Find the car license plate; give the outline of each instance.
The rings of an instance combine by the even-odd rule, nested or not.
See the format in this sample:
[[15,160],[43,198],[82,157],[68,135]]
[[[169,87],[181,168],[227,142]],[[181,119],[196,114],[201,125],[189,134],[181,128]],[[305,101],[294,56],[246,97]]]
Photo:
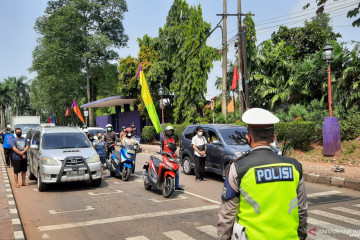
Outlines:
[[85,174],[85,171],[83,170],[79,171],[70,171],[65,174],[68,176],[80,176]]

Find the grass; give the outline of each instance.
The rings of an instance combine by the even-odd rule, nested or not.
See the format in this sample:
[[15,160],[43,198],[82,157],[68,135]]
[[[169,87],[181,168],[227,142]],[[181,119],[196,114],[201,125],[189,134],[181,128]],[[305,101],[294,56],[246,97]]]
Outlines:
[[309,150],[306,151],[301,149],[294,149],[293,151],[289,151],[287,155],[300,161],[323,162],[338,164],[349,166],[360,166],[360,140],[354,140],[350,141],[345,141],[341,143],[341,154],[338,156],[323,156],[323,146],[315,144],[312,144]]

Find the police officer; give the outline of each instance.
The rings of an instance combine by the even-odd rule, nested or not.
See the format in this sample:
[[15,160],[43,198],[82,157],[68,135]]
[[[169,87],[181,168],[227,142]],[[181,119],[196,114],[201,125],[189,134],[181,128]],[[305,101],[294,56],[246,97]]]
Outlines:
[[254,108],[247,111],[243,114],[242,121],[248,124],[248,133],[246,137],[252,150],[251,152],[235,159],[227,173],[222,194],[222,202],[220,206],[218,228],[218,239],[222,240],[229,239],[233,236],[235,240],[242,239],[256,240],[275,239],[287,239],[291,240],[300,239],[305,239],[307,235],[307,203],[302,171],[302,166],[297,160],[287,157],[278,155],[270,150],[270,143],[275,140],[274,129],[274,124],[280,121],[278,118],[268,111],[258,108]]

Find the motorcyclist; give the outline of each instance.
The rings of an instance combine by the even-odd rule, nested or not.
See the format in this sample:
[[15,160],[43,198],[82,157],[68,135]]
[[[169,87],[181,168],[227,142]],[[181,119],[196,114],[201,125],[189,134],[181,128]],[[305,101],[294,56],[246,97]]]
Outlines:
[[[174,138],[173,139],[174,132],[174,128],[171,126],[167,126],[164,131],[165,133],[165,137],[161,143],[162,151],[167,152],[173,155],[175,155],[176,149],[176,142]],[[185,190],[179,186],[179,170],[177,170],[175,178],[175,190]]]
[[106,155],[106,159],[110,159],[109,158],[110,153],[114,150],[114,147],[112,145],[116,143],[117,138],[116,134],[113,130],[113,126],[111,124],[107,124],[106,127],[106,133],[104,135],[105,145]]
[[[130,145],[134,146],[137,142],[135,136],[133,134],[133,129],[130,127],[125,129],[125,137],[123,137],[123,139],[121,143],[124,146]],[[132,171],[132,175],[130,176],[134,176],[135,168],[136,159],[135,157]]]
[[125,131],[126,127],[124,126],[122,126],[122,130],[120,134],[120,139],[121,143],[122,141],[125,136]]

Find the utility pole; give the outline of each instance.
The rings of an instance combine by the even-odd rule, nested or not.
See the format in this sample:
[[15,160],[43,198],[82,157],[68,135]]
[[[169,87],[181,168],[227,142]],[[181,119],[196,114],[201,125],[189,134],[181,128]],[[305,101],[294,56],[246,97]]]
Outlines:
[[241,35],[242,31],[241,14],[241,0],[238,0],[237,12],[238,16],[238,45],[237,43],[238,49],[238,62],[240,74],[239,85],[239,109],[240,113],[243,113],[244,108],[243,107],[243,92],[242,94],[243,88],[243,83],[242,85],[243,77],[242,58],[242,52]]
[[246,36],[246,27],[244,27],[243,38],[243,43],[242,41],[243,47],[243,58],[244,72],[245,90],[245,104],[246,108],[249,108],[249,87],[247,75],[247,51],[246,47],[247,43],[245,42],[247,41]]
[[224,114],[226,120],[227,112],[227,0],[223,0],[223,20],[222,39],[222,43],[223,47],[222,52],[222,82],[222,114]]

